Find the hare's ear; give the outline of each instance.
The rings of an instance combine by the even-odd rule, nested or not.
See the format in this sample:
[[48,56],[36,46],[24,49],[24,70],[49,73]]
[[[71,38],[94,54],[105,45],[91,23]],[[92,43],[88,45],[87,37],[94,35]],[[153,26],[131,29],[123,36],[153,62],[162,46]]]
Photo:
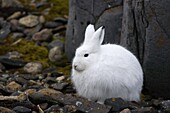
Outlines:
[[89,39],[90,41],[92,37],[95,32],[94,25],[90,24],[86,27],[85,34],[85,36],[84,43],[89,42]]
[[102,43],[104,39],[105,32],[105,28],[106,27],[102,26],[98,29],[97,30],[94,34],[92,38],[93,42],[95,43],[102,44]]

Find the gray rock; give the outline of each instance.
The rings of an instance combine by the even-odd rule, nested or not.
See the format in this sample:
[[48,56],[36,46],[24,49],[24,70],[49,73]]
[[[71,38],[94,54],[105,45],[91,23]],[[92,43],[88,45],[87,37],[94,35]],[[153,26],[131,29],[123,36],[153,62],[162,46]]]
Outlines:
[[19,18],[22,14],[19,10],[18,12],[14,12],[12,15],[7,18],[7,20],[10,20]]
[[50,21],[48,23],[47,21],[44,25],[45,28],[54,28],[58,27],[62,25],[62,23]]
[[52,84],[57,82],[55,77],[47,77],[42,81],[48,84]]
[[35,104],[38,104],[48,102],[52,102],[53,99],[51,97],[43,95],[42,93],[36,92],[37,93],[30,94],[29,97],[30,101]]
[[24,29],[23,33],[26,35],[27,39],[32,39],[33,35],[38,32],[42,29],[42,24],[38,24],[38,25],[32,28],[28,28]]
[[1,0],[1,4],[0,7],[4,8],[7,7],[23,7],[21,3],[17,0]]
[[129,103],[120,98],[112,98],[110,99],[106,99],[104,103],[105,105],[112,106],[111,111],[112,112],[117,112],[129,107]]
[[62,56],[62,52],[61,48],[56,46],[57,47],[55,47],[51,49],[50,49],[48,57],[51,62],[56,62],[60,60],[61,60]]
[[121,23],[122,11],[122,0],[107,1],[101,0],[97,1],[91,0],[86,1],[82,0],[77,1],[75,0],[70,0],[69,5],[70,5],[69,14],[69,18],[67,27],[66,38],[65,50],[69,60],[71,61],[72,57],[73,58],[75,50],[82,42],[84,38],[84,34],[86,26],[91,23],[91,24],[95,24],[96,28],[100,26],[100,25],[104,25],[106,28],[106,34],[105,41],[106,43],[110,42],[119,43],[119,38],[121,34],[121,27],[122,21]]
[[40,17],[39,15],[39,22],[41,23],[45,23],[45,18],[42,14]]
[[92,101],[87,101],[89,100],[79,97],[78,97],[71,95],[66,95],[60,94],[58,95],[53,97],[54,100],[57,101],[62,104],[67,105],[71,105],[75,106],[75,107],[79,112],[92,113],[107,113],[109,112],[111,107],[103,105],[97,103]]
[[20,76],[27,80],[38,80],[38,76],[30,74],[24,74],[20,75]]
[[152,107],[141,107],[143,108],[139,108],[132,110],[131,109],[131,113],[160,113]]
[[106,40],[105,38],[104,43],[114,43],[119,44],[120,42],[121,31],[122,17],[122,6],[118,6],[116,7],[110,8],[104,11],[100,16],[96,22],[96,28],[99,28],[101,26],[105,26],[105,36]]
[[163,112],[167,113],[170,112],[170,100],[164,100],[166,101],[162,101],[159,105],[162,111]]
[[42,64],[41,64],[37,62],[31,62],[27,63],[24,67],[24,71],[28,73],[35,74],[42,72]]
[[17,11],[23,11],[24,9],[23,5],[17,0],[0,0],[0,17],[6,17],[6,18],[10,16],[12,14]]
[[0,20],[0,40],[6,38],[7,38],[7,37],[10,33],[11,32],[10,27],[11,27],[9,23],[3,20]]
[[27,80],[21,77],[15,77],[15,81],[18,83],[22,85],[27,84]]
[[52,33],[50,29],[45,29],[41,30],[41,31],[34,34],[32,38],[34,41],[47,41],[52,39]]
[[23,33],[19,32],[14,32],[11,37],[11,38],[15,39],[19,38],[23,38],[25,35]]
[[63,51],[64,49],[64,42],[60,40],[56,39],[58,40],[54,40],[48,44],[48,49],[51,49],[57,46],[58,47],[60,47]]
[[25,66],[26,62],[25,62],[22,60],[12,59],[2,56],[0,56],[0,63],[2,63],[5,67],[7,69],[20,68],[24,66]]
[[51,112],[57,112],[58,111],[59,112],[61,108],[59,105],[52,105],[52,106],[45,110],[44,112],[50,113]]
[[5,56],[9,58],[10,59],[18,59],[22,57],[24,55],[16,51],[12,51],[14,52],[8,52]]
[[[137,0],[125,0],[124,3],[124,10],[123,14],[124,14],[123,18],[121,44],[127,48],[135,54],[138,58],[143,66],[143,70],[145,75],[145,82],[144,80],[145,88],[148,92],[149,90],[150,95],[157,97],[161,97],[168,98],[170,97],[170,91],[169,93],[170,87],[169,88],[170,81],[167,79],[170,79],[169,73],[170,74],[169,68],[170,66],[170,60],[169,58],[170,54],[169,41],[170,43],[169,37],[170,35],[168,31],[170,31],[170,23],[169,21],[170,15],[169,13],[170,9],[168,0],[161,1],[157,0],[152,1],[144,0],[145,1]],[[161,12],[165,12],[162,15]]]
[[21,89],[22,86],[16,82],[14,81],[11,82],[6,85],[6,88],[11,92],[13,92]]
[[47,4],[48,5],[47,1],[39,1],[35,2],[34,0],[35,3],[34,4],[36,8],[40,8],[44,6],[44,8]]
[[10,21],[11,27],[11,31],[14,32],[23,32],[24,31],[24,27],[19,25],[19,23],[17,19],[13,19],[11,20]]
[[61,91],[62,90],[67,86],[68,86],[68,83],[63,82],[61,83],[56,83],[51,85],[51,87],[57,90]]
[[23,106],[17,106],[13,108],[13,112],[14,111],[18,113],[31,113],[32,110]]
[[0,72],[4,71],[5,69],[5,65],[4,67],[2,63],[0,63]]
[[[55,28],[52,30],[53,34],[59,33],[63,34],[62,33],[65,34],[66,28],[66,26],[64,25],[60,25],[62,26],[59,26]],[[64,32],[65,33],[63,33],[63,32]]]
[[8,108],[4,107],[1,106],[0,108],[0,112],[3,113],[17,113]]
[[34,27],[39,24],[38,16],[33,15],[30,15],[23,17],[19,19],[19,24],[20,24],[26,27]]
[[68,19],[60,17],[59,17],[52,19],[56,22],[59,22],[63,24],[67,24],[68,20]]

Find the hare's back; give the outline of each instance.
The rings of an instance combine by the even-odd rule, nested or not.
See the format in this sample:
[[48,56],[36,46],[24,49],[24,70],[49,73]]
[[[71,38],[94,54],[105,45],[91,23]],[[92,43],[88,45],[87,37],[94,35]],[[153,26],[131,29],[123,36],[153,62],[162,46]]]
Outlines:
[[135,56],[129,51],[123,47],[118,45],[112,44],[108,44],[100,46],[102,47],[101,50],[101,60],[100,58],[101,62],[102,62],[109,65],[116,66],[116,67],[119,66],[123,68],[133,68],[133,69],[135,68],[141,70],[141,68],[140,64]]

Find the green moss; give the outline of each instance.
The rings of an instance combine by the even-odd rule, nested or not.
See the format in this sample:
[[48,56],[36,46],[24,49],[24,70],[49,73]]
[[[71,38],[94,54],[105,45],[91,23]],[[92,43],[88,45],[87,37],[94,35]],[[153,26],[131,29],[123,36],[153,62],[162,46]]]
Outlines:
[[[68,0],[47,0],[47,4],[46,4],[43,6],[39,8],[37,8],[34,6],[36,5],[30,2],[32,1],[28,0],[19,0],[24,6],[28,11],[37,12],[43,12],[47,9],[49,8],[50,10],[49,9],[49,14],[45,15],[46,20],[51,20],[57,17],[65,17],[63,16],[68,15]],[[35,1],[38,2],[42,0],[40,0]]]
[[24,55],[20,58],[27,62],[40,62],[43,66],[44,67],[48,67],[49,65],[48,55],[48,51],[47,48],[43,47],[44,46],[39,46],[35,45],[35,43],[31,41],[23,40],[25,39],[20,39],[14,42],[14,40],[10,38],[9,38],[4,41],[4,42],[5,43],[0,46],[0,55],[3,55],[7,53],[8,52],[16,51]]
[[68,75],[68,77],[71,73],[71,65],[68,65],[64,67],[58,67],[57,73],[58,72],[65,74],[63,75]]
[[58,17],[63,17],[64,15],[68,15],[68,0],[48,0],[46,1],[52,4],[52,6],[50,10],[48,15],[46,15],[46,19],[48,20]]

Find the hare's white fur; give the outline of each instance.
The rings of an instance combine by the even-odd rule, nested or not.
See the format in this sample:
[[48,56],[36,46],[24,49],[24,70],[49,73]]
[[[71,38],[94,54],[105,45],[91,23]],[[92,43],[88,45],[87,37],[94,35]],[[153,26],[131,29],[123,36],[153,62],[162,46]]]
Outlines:
[[142,89],[143,83],[143,72],[141,67],[140,64],[137,59],[131,52],[124,48],[118,45],[113,44],[109,44],[101,45],[102,42],[104,38],[104,30],[101,26],[95,33],[94,26],[92,25],[88,25],[86,29],[85,35],[85,39],[83,43],[76,51],[75,57],[74,57],[72,65],[72,80],[79,95],[87,98],[91,100],[96,100],[99,102],[103,103],[105,99],[110,98],[116,97],[120,97],[125,100],[130,101],[139,101],[140,99],[140,94]]

